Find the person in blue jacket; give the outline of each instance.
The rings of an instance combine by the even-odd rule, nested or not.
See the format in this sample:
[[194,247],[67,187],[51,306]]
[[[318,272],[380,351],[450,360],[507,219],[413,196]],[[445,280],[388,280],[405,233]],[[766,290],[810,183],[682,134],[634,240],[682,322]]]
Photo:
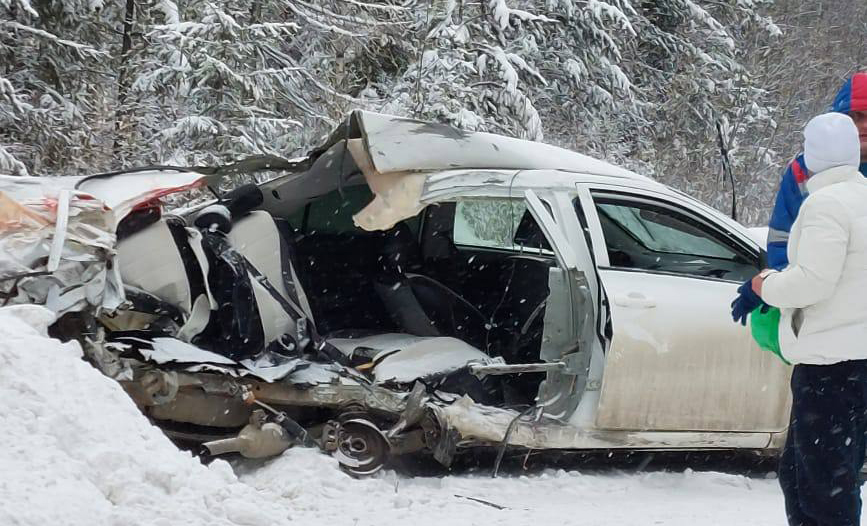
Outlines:
[[[783,174],[770,220],[767,244],[767,268],[781,270],[788,265],[787,250],[789,233],[803,202],[807,195],[806,182],[811,175],[806,167],[802,152],[788,166]],[[838,92],[829,111],[850,115],[859,132],[861,148],[861,162],[859,171],[867,178],[867,71],[856,73],[844,83]],[[759,296],[754,293],[749,280],[738,288],[738,296],[732,303],[732,318],[746,326],[748,314],[757,308],[768,309]]]
[[[800,412],[793,407],[792,422],[780,461],[779,480],[785,499],[787,520],[790,526],[853,526],[860,522],[860,489],[856,487],[856,498],[851,498],[835,480],[827,477],[828,468],[824,457],[808,454],[817,444],[805,442],[803,437],[799,438],[792,428],[835,434],[844,428],[813,429],[827,420],[827,408],[816,406]],[[769,224],[767,247],[767,268],[783,270],[789,263],[787,253],[789,234],[807,195],[807,180],[813,175],[807,168],[802,152],[789,164],[782,177]],[[852,76],[838,92],[830,111],[849,115],[857,128],[860,146],[860,164],[857,170],[867,178],[867,72],[860,72]],[[847,382],[863,391],[867,390],[863,376],[846,370],[837,383],[826,374],[817,377],[815,385],[806,384],[793,374],[792,388],[799,396],[834,405],[841,398],[840,382]],[[738,296],[732,304],[732,318],[745,325],[749,314],[759,307],[764,312],[768,307],[754,290],[750,279],[738,289]],[[857,466],[864,462],[864,449],[860,447],[843,451],[843,447],[832,453],[854,455],[850,463],[854,467],[844,470],[857,472]],[[853,430],[856,435],[861,432],[851,428],[845,445],[863,443],[863,437],[849,436]],[[853,415],[844,423],[863,422],[863,416]],[[830,470],[833,476],[838,476],[841,470]]]

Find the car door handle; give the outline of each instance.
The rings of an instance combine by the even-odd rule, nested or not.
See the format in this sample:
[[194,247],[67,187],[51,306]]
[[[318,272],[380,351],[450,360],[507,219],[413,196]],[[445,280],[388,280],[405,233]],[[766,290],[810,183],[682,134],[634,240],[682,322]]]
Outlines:
[[656,307],[656,301],[638,292],[631,292],[626,294],[619,294],[615,295],[614,300],[616,305],[628,308],[636,308],[647,309]]

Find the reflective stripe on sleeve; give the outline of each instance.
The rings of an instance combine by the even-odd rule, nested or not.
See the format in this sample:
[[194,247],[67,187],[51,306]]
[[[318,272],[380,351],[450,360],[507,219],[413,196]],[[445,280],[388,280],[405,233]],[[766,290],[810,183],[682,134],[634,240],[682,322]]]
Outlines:
[[786,243],[789,238],[789,232],[777,229],[769,228],[768,232],[768,236],[767,243]]

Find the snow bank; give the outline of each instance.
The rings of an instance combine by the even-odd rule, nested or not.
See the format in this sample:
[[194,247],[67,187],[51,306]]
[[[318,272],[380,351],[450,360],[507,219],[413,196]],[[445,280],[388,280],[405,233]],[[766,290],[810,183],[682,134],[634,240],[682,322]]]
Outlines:
[[46,327],[54,320],[50,311],[34,305],[0,308],[0,434],[3,446],[0,450],[0,524],[5,526],[22,525],[172,525],[176,524],[265,526],[289,524],[287,508],[272,502],[238,480],[226,462],[216,461],[206,468],[189,454],[180,451],[155,427],[146,420],[116,382],[103,376],[82,359],[78,343],[63,344],[45,337]]

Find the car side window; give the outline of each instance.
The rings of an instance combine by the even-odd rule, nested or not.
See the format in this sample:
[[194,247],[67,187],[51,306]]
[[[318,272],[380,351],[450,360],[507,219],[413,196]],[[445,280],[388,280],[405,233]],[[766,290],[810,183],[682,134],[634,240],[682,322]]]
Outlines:
[[754,275],[758,267],[758,258],[729,240],[718,231],[687,213],[682,213],[668,206],[657,205],[651,202],[596,196],[595,202],[605,241],[611,267],[635,269],[714,278],[736,281],[743,281]]
[[548,242],[537,223],[528,210],[524,201],[520,199],[498,198],[476,198],[457,201],[454,216],[453,241],[456,246],[480,247],[507,250],[530,250],[545,253],[552,253]]

